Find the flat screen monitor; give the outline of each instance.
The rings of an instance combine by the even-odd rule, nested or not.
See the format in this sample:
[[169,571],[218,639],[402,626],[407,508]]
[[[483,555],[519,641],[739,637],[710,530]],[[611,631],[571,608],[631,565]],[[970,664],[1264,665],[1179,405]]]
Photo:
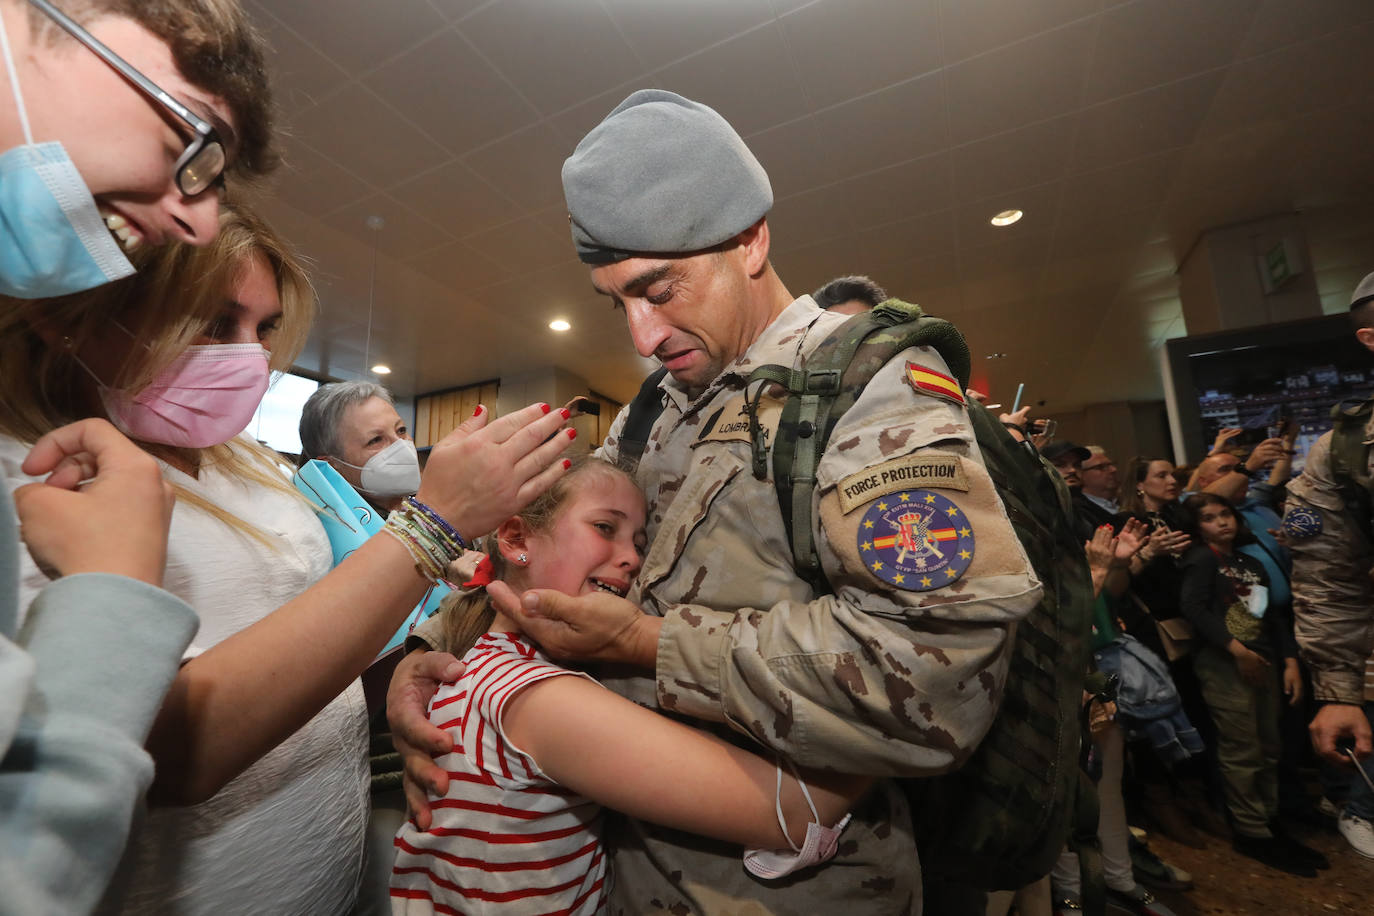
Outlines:
[[1186,460],[1194,463],[1204,457],[1222,427],[1243,427],[1240,444],[1251,445],[1272,433],[1286,420],[1298,424],[1298,438],[1293,473],[1299,472],[1309,445],[1332,426],[1330,410],[1338,401],[1369,397],[1374,388],[1374,356],[1356,341],[1345,313],[1293,322],[1179,338],[1168,342],[1168,359]]

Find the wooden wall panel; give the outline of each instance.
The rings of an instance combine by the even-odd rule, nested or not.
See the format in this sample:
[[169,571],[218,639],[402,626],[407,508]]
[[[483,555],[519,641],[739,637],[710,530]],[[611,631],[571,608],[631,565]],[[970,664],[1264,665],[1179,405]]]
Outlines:
[[451,391],[415,396],[416,416],[415,428],[412,432],[417,448],[431,447],[473,414],[479,403],[486,405],[494,411],[499,389],[499,382],[489,382]]

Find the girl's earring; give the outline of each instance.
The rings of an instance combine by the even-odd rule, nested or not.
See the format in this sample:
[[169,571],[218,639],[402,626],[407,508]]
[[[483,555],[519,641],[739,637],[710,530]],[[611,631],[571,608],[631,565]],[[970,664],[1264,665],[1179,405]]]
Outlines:
[[528,562],[528,558],[526,553],[520,553],[518,556],[518,561],[522,566]]

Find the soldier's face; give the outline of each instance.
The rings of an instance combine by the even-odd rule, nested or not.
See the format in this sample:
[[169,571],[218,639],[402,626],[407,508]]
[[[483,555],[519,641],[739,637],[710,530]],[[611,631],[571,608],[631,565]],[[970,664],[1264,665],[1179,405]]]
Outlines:
[[528,558],[528,587],[556,589],[572,596],[604,591],[623,596],[640,568],[645,541],[645,501],[637,487],[625,477],[588,473],[575,483],[577,490],[561,505],[549,530],[527,536],[525,545]]
[[751,306],[741,246],[677,257],[637,257],[591,269],[592,283],[601,294],[610,296],[617,308],[623,308],[636,350],[642,356],[658,359],[679,383],[690,390],[702,390],[751,345],[769,321]]

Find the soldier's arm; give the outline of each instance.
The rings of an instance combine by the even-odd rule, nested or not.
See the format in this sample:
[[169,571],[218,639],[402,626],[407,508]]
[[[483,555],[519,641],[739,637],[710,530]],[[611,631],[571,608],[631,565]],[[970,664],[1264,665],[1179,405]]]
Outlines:
[[1302,658],[1311,670],[1315,700],[1358,705],[1362,703],[1365,661],[1374,649],[1374,582],[1370,577],[1374,548],[1358,523],[1348,515],[1334,478],[1329,474],[1329,433],[1317,442],[1309,453],[1303,474],[1290,483],[1288,504],[1283,529],[1293,556],[1292,584],[1295,633]]
[[[899,356],[882,369],[836,428],[819,468],[814,526],[825,573],[835,592],[806,602],[788,600],[727,612],[687,604],[667,608],[657,644],[656,671],[659,703],[666,709],[707,720],[724,721],[803,765],[877,775],[931,775],[957,765],[978,744],[994,716],[1009,661],[1008,642],[1013,623],[1036,605],[1042,592],[979,458],[968,419],[961,406],[908,385],[904,359]],[[902,525],[915,534],[918,517],[934,539],[932,547],[902,552]],[[931,353],[920,359],[944,367]]]

